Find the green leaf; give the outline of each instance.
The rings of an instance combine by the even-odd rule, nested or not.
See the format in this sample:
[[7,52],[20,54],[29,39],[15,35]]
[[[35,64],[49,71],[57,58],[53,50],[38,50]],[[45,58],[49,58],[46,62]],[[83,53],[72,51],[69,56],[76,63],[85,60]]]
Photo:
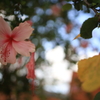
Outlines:
[[65,0],[68,1],[72,1],[70,0]]
[[65,11],[63,10],[68,10],[72,9],[72,5],[68,3],[64,5],[63,4],[62,10]]
[[89,0],[87,1],[91,4],[90,7],[95,8],[100,6],[100,0]]
[[92,0],[87,0],[88,3],[92,3],[94,1]]
[[88,3],[100,3],[100,0],[87,0]]
[[98,92],[94,98],[94,100],[100,100],[100,92]]
[[95,3],[100,3],[100,0],[92,0],[94,4]]
[[92,33],[93,29],[97,27],[98,23],[98,17],[94,17],[87,19],[82,25],[80,32],[80,36],[86,39],[92,38]]
[[77,8],[78,12],[79,10],[83,10],[83,1],[79,0],[80,1],[74,2],[74,6],[76,10]]

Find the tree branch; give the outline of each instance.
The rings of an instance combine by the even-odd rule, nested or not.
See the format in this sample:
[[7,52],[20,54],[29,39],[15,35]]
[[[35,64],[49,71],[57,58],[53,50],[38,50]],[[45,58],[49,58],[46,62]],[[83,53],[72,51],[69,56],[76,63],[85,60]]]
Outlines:
[[[89,8],[91,4],[88,3],[87,0],[83,0],[85,4],[86,4]],[[97,10],[94,8],[90,8],[97,14],[98,14]]]

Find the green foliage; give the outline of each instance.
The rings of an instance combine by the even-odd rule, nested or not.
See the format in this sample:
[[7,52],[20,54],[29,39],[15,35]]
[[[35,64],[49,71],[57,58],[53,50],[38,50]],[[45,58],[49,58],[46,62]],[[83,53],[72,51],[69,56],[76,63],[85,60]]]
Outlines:
[[85,21],[82,25],[80,32],[81,37],[85,38],[86,39],[92,38],[92,33],[93,29],[97,27],[98,23],[98,17],[92,17],[94,18],[90,18]]
[[68,10],[72,9],[72,5],[68,3],[62,6],[62,8],[63,12],[64,10]]
[[75,9],[79,10],[78,11],[83,9],[83,1],[79,0],[77,1],[75,1],[74,4]]
[[[92,3],[94,1],[92,0],[87,0],[88,3]],[[95,1],[96,1],[97,0],[95,0]]]
[[91,9],[93,6],[95,8],[100,6],[100,0],[87,0],[88,4],[89,2],[90,4]]
[[100,92],[98,92],[94,98],[94,100],[100,100]]
[[100,0],[93,0],[93,2],[98,3],[100,3]]
[[88,3],[95,3],[99,4],[100,2],[100,0],[87,0]]

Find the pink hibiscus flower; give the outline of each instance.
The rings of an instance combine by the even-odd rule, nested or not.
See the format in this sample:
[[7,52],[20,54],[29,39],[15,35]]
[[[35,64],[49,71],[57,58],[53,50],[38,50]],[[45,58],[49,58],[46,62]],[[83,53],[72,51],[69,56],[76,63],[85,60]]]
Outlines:
[[17,53],[18,53],[24,56],[30,56],[30,52],[34,52],[35,51],[35,47],[34,44],[33,44],[29,41],[25,41],[25,39],[29,39],[29,38],[32,33],[33,29],[27,22],[21,23],[20,23],[18,27],[15,27],[11,32],[11,29],[6,21],[1,17],[0,18],[0,62],[5,65],[8,63],[12,63],[12,64],[16,62],[16,57]]

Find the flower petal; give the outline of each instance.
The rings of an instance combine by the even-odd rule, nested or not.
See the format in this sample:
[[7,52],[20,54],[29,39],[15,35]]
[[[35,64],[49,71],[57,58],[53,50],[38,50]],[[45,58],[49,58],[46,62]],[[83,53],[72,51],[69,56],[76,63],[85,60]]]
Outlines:
[[11,43],[6,43],[1,47],[0,52],[0,62],[5,65],[8,63],[10,63],[14,64],[16,61],[16,52],[14,48],[13,48]]
[[22,41],[29,38],[32,33],[33,29],[27,22],[23,22],[25,23],[20,23],[18,27],[15,27],[13,31],[12,32],[13,39],[17,41]]
[[0,40],[0,49],[6,42],[4,40]]
[[32,53],[29,61],[26,65],[26,67],[28,71],[26,78],[30,79],[34,79],[35,77],[35,69],[34,68],[35,64],[33,63],[35,63],[34,58],[34,53]]
[[2,40],[6,38],[6,36],[11,34],[11,29],[6,21],[0,16],[0,40]]
[[29,41],[18,41],[16,42],[16,41],[12,43],[12,44],[16,51],[17,52],[22,55],[25,56],[30,56],[30,52],[34,52],[35,50],[35,45]]

